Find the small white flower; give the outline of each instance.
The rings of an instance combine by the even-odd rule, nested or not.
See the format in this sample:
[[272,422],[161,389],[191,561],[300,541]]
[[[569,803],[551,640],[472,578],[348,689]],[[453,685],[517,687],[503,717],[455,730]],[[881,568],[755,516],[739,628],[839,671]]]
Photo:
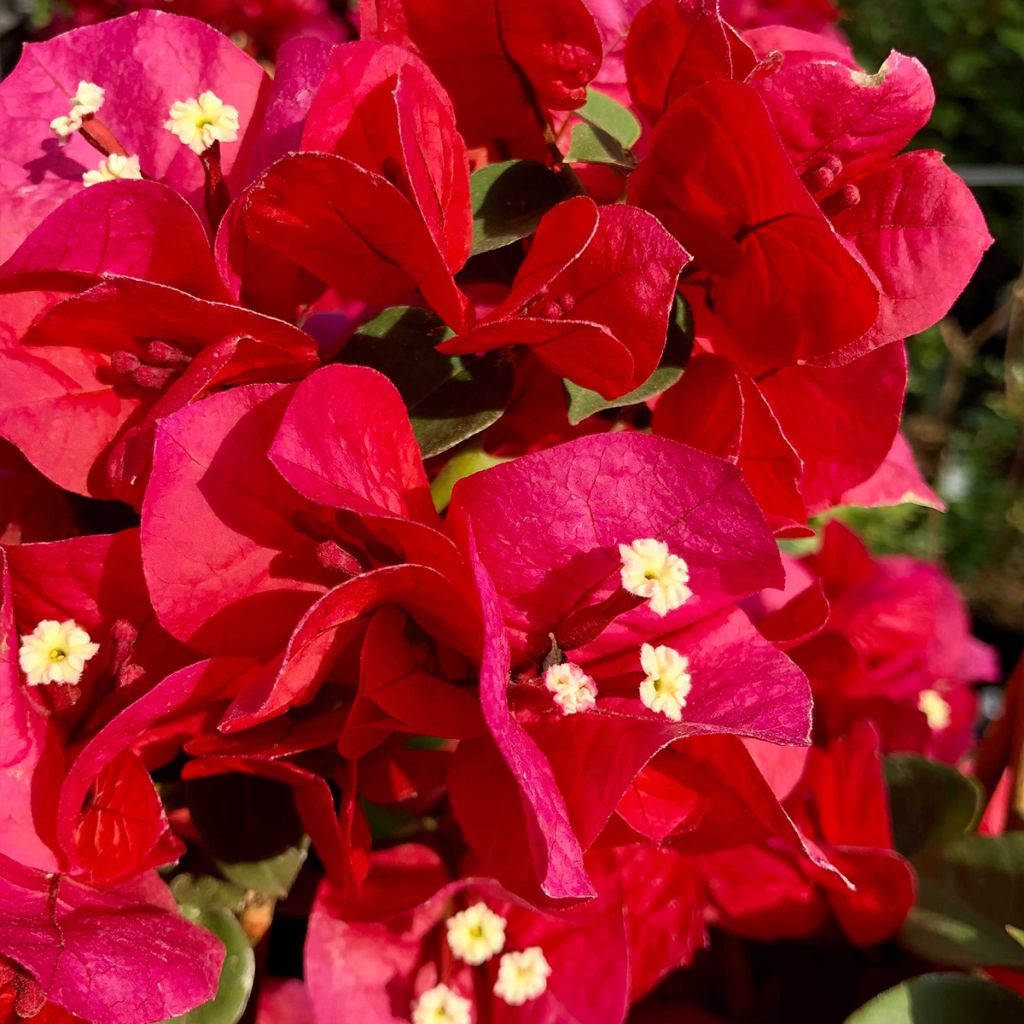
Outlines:
[[481,901],[447,919],[447,942],[455,956],[469,965],[475,966],[485,962],[502,950],[505,940],[506,920],[492,911]]
[[663,714],[671,720],[677,722],[681,720],[681,712],[691,688],[691,677],[687,671],[688,658],[668,646],[654,646],[644,643],[641,648],[641,664],[646,676],[639,689],[639,695],[643,704],[651,710]]
[[670,553],[667,544],[654,538],[636,539],[630,544],[619,544],[619,553],[622,561],[621,580],[623,588],[630,593],[649,599],[649,608],[661,617],[686,603],[693,593],[688,587],[689,573],[687,563],[680,557]]
[[551,973],[551,969],[540,947],[533,946],[519,952],[505,953],[500,960],[498,977],[493,990],[496,995],[509,1005],[518,1006],[543,994],[547,987],[547,980]]
[[85,665],[98,651],[99,645],[92,642],[89,634],[70,619],[63,622],[44,620],[38,623],[32,633],[21,637],[22,642],[19,652],[19,664],[31,686],[53,683],[77,684],[82,676]]
[[934,731],[941,731],[949,727],[951,720],[951,707],[947,700],[935,689],[929,689],[921,692],[917,703],[918,709],[926,716],[928,727]]
[[73,99],[71,111],[73,115],[77,114],[80,117],[98,112],[104,101],[105,90],[94,83],[84,81],[80,81]]
[[106,181],[129,179],[141,179],[142,175],[138,156],[125,156],[117,154],[112,154],[98,164],[96,169],[83,173],[83,182],[87,187]]
[[554,701],[565,716],[592,709],[596,704],[597,687],[592,677],[576,664],[569,662],[548,667],[544,679],[546,689],[554,695]]
[[422,994],[412,1007],[412,1024],[471,1024],[471,1003],[454,992],[445,984],[438,984]]
[[174,102],[169,112],[169,117],[164,126],[197,154],[202,154],[216,142],[234,142],[238,140],[239,116],[237,108],[224,103],[213,91],[205,91],[196,98]]

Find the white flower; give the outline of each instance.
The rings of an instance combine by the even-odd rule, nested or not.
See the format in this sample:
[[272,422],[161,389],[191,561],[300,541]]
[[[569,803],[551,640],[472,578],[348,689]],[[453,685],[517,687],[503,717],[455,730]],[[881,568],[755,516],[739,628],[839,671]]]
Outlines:
[[169,112],[169,117],[164,126],[197,154],[202,154],[216,142],[234,142],[238,140],[239,116],[237,108],[226,104],[212,91],[205,91],[196,98],[174,102]]
[[510,1005],[517,1006],[540,996],[547,989],[547,980],[551,973],[551,969],[540,947],[533,946],[519,952],[505,953],[500,960],[498,977],[493,990],[497,996]]
[[471,1024],[471,1003],[454,992],[444,984],[438,984],[422,994],[412,1007],[412,1024]]
[[639,696],[645,706],[653,711],[661,713],[676,723],[681,720],[681,709],[686,705],[686,698],[691,689],[691,677],[687,671],[689,660],[673,648],[662,646],[655,647],[646,643],[641,646],[641,664],[646,676],[639,689]]
[[481,901],[447,919],[447,942],[456,957],[472,966],[482,964],[501,951],[504,945],[506,920],[492,911]]
[[918,701],[917,707],[926,716],[928,727],[934,731],[940,731],[948,728],[951,722],[951,707],[947,700],[935,689],[929,689],[921,692]]
[[127,156],[116,154],[112,154],[98,164],[96,169],[83,173],[83,183],[88,187],[102,182],[126,179],[141,179],[142,175],[138,156]]
[[75,621],[70,619],[63,622],[44,620],[39,622],[31,634],[23,636],[19,654],[19,664],[31,686],[53,683],[77,684],[82,676],[85,665],[98,651],[99,645],[92,642],[88,633],[77,625]]
[[550,666],[546,671],[544,679],[546,689],[554,695],[554,701],[565,716],[592,709],[596,704],[597,687],[592,677],[576,664],[568,662]]
[[630,593],[649,599],[649,606],[657,615],[662,616],[684,604],[693,595],[687,584],[689,580],[688,565],[682,558],[670,553],[667,544],[654,538],[636,539],[630,544],[619,544],[619,553],[622,561],[621,580],[623,588]]

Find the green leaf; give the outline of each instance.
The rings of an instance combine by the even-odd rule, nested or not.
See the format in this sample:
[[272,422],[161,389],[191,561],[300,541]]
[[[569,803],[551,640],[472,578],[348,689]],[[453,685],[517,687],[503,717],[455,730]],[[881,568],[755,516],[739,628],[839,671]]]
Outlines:
[[570,146],[565,159],[570,163],[586,163],[607,164],[627,170],[636,168],[636,161],[629,150],[625,149],[611,136],[590,124],[582,123],[573,126],[570,137]]
[[900,934],[903,944],[919,955],[936,962],[965,967],[992,965],[1024,967],[1024,949],[1008,929],[1024,927],[1024,833],[1016,833],[995,837],[971,835],[945,845],[940,854],[918,864],[920,879],[917,903]]
[[217,866],[227,879],[244,890],[252,890],[276,899],[282,899],[287,896],[307,856],[309,843],[305,836],[300,847],[291,847],[274,856],[262,860],[251,862],[229,863],[218,861]]
[[470,180],[471,201],[473,214],[473,239],[471,255],[476,256],[511,244],[533,233],[545,213],[569,195],[569,185],[565,176],[557,174],[539,162],[524,160],[514,160],[485,166],[472,174]]
[[587,102],[575,112],[577,116],[615,141],[624,150],[630,150],[639,139],[642,131],[640,122],[629,110],[617,101],[593,88],[587,88]]
[[169,882],[169,887],[176,901],[180,904],[188,904],[208,910],[227,910],[237,913],[242,910],[245,900],[245,888],[234,883],[207,875],[199,876],[185,873],[176,876]]
[[478,448],[468,448],[453,455],[431,483],[431,494],[437,512],[442,512],[450,502],[453,489],[458,481],[480,471],[508,461],[508,458],[489,455]]
[[968,836],[946,847],[937,871],[929,872],[929,879],[940,882],[974,908],[1000,923],[1024,927],[1024,833],[1018,832],[997,836]]
[[1024,1019],[1024,1001],[1008,988],[973,976],[958,974],[928,974],[916,978],[890,989],[873,999],[847,1018],[846,1024],[982,1024],[1017,1024]]
[[981,811],[983,791],[977,782],[962,775],[952,767],[917,756],[900,754],[887,757],[884,763],[886,781],[889,791],[895,850],[912,860],[935,853],[947,844],[962,837],[974,828]]
[[224,944],[226,952],[217,993],[213,1000],[174,1019],[175,1024],[237,1024],[244,1012],[253,986],[255,975],[255,958],[245,933],[235,916],[225,909],[204,910],[186,902],[181,908],[185,917],[216,935]]
[[587,89],[587,103],[575,112],[585,123],[574,125],[570,138],[570,146],[566,161],[575,162],[609,164],[629,170],[635,168],[637,162],[630,151],[641,135],[641,124],[629,110],[610,97],[592,88]]
[[987,966],[1024,967],[1024,949],[1014,941],[1010,926],[1005,927],[976,911],[956,896],[926,881],[919,884],[917,902],[901,928],[900,941],[904,947],[921,958],[939,964],[948,964],[966,969]]
[[677,295],[671,312],[665,349],[659,366],[646,381],[633,391],[620,397],[609,400],[602,397],[598,392],[583,388],[567,380],[564,384],[569,397],[568,419],[572,425],[576,425],[598,412],[606,409],[623,407],[640,403],[668,389],[680,379],[692,349],[693,340],[692,315],[686,300]]
[[511,366],[496,352],[483,355],[450,356],[437,352],[434,346],[451,335],[443,323],[428,310],[412,307],[394,307],[384,311],[359,329],[342,351],[342,360],[346,363],[371,367],[381,372],[395,384],[408,408],[414,433],[424,458],[443,452],[485,429],[500,418],[512,393],[513,377]]

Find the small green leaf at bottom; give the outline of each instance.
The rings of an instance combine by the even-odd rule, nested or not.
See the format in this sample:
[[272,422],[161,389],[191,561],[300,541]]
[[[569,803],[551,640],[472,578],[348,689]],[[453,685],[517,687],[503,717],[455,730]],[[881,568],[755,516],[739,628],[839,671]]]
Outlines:
[[846,1024],[1020,1024],[1024,1019],[1024,1000],[1005,987],[973,976],[958,974],[928,974],[916,978],[883,992],[847,1018]]

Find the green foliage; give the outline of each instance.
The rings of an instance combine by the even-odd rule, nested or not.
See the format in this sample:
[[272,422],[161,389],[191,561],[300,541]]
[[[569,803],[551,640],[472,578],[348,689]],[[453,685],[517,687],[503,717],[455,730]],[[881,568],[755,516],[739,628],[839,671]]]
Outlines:
[[977,782],[962,775],[950,766],[914,755],[891,755],[885,759],[884,767],[894,831],[894,847],[903,855],[912,859],[927,855],[930,851],[939,850],[949,842],[963,837],[974,827],[980,815],[983,791]]
[[449,356],[436,351],[435,346],[451,334],[439,319],[427,310],[413,307],[391,307],[361,327],[345,347],[342,357],[345,362],[377,369],[394,383],[408,407],[414,433],[424,458],[441,453],[485,429],[499,419],[511,395],[513,383],[512,367],[496,352],[483,355]]
[[218,862],[218,868],[228,881],[245,890],[251,890],[275,899],[282,899],[287,896],[307,856],[309,844],[308,837],[303,837],[300,846],[290,847],[275,855],[258,861],[230,863]]
[[571,133],[570,147],[566,159],[570,162],[584,162],[609,164],[627,170],[634,168],[637,162],[630,151],[641,136],[641,125],[632,113],[612,98],[592,88],[587,89],[587,103],[575,112],[584,122],[574,126]]
[[1024,949],[1013,931],[1024,926],[1024,833],[982,837],[972,832],[980,815],[982,796],[979,786],[950,767],[909,754],[886,757],[885,772],[889,789],[895,848],[912,862],[918,877],[917,901],[901,931],[902,945],[924,959],[965,969],[990,965],[1024,968]]
[[473,216],[473,240],[471,254],[475,256],[509,245],[533,233],[545,212],[568,196],[569,190],[567,179],[535,161],[514,160],[501,163],[490,164],[474,172],[470,179],[471,201]]
[[1012,1024],[1024,1019],[1024,1001],[1007,988],[979,978],[957,974],[930,974],[921,976],[883,992],[849,1017],[846,1024],[977,1024]]
[[225,945],[225,956],[217,993],[214,999],[174,1019],[175,1024],[237,1024],[245,1010],[255,980],[255,958],[245,933],[234,914],[227,910],[202,908],[186,903],[181,908],[185,917],[216,935]]
[[686,300],[677,294],[670,316],[665,350],[659,365],[647,380],[633,391],[614,399],[604,399],[599,393],[579,386],[567,380],[563,382],[569,397],[568,419],[572,425],[576,425],[598,412],[607,409],[624,407],[641,403],[666,390],[680,379],[691,352],[694,338],[692,315]]

